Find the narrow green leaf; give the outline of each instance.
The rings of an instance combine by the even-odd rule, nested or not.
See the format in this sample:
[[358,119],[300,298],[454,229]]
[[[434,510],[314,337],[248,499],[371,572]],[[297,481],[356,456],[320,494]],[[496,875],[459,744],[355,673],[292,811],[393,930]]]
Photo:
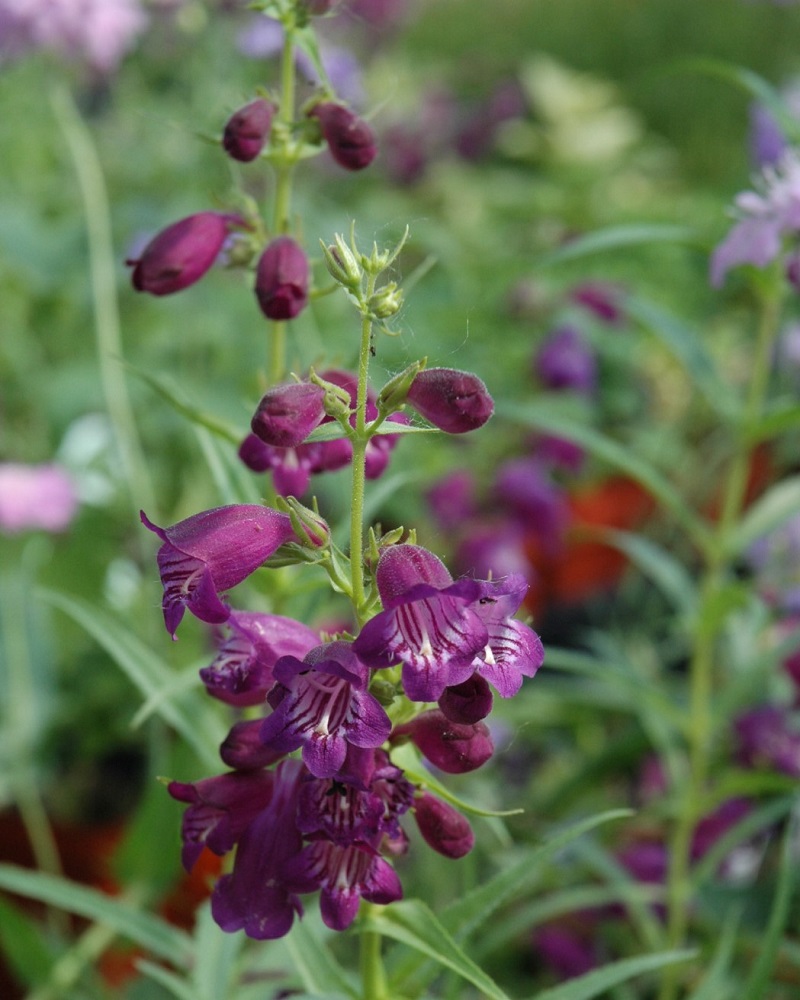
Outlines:
[[371,930],[399,941],[451,970],[478,988],[483,996],[496,1000],[509,1000],[507,994],[462,951],[460,947],[426,904],[419,900],[413,899],[400,901],[378,911],[373,910],[364,922],[364,929]]
[[[45,601],[60,609],[80,625],[103,647],[145,698],[159,698],[161,689],[165,683],[169,684],[174,676],[174,672],[165,661],[122,624],[102,609],[86,601],[53,591],[42,589],[37,591]],[[180,699],[159,701],[158,711],[165,721],[177,731],[196,752],[200,760],[213,770],[219,767],[216,749],[224,736],[224,728],[220,719],[195,689],[183,693]]]
[[677,611],[684,615],[689,615],[697,608],[697,590],[694,581],[683,565],[661,546],[645,537],[629,532],[614,530],[609,530],[602,533],[606,540],[621,551],[651,580],[655,583]]
[[591,232],[576,238],[541,257],[535,262],[537,267],[543,268],[575,260],[598,253],[656,243],[695,245],[698,241],[694,231],[688,227],[672,224],[644,223],[612,226]]
[[0,862],[0,888],[13,893],[37,900],[106,925],[145,949],[177,966],[188,968],[192,960],[192,941],[189,936],[160,918],[119,899],[113,899],[96,890],[81,886],[62,878]]
[[779,527],[800,511],[800,476],[793,476],[777,483],[768,489],[758,500],[753,503],[745,513],[731,540],[729,555],[734,555],[745,551],[753,542]]
[[623,983],[637,976],[695,958],[697,953],[693,949],[665,952],[617,961],[555,987],[536,994],[531,1000],[590,1000],[603,994],[610,989]]
[[232,934],[223,932],[212,918],[210,905],[208,901],[197,910],[194,934],[196,960],[191,973],[193,1000],[214,1000],[235,995],[236,987],[237,966],[246,938],[241,934]]
[[708,528],[686,504],[678,492],[659,470],[625,446],[595,430],[550,410],[535,402],[524,403],[507,404],[497,408],[504,418],[522,425],[562,436],[580,445],[590,454],[633,478],[654,496],[662,505],[683,527],[693,542],[704,551],[709,547]]
[[295,42],[310,60],[320,83],[329,93],[335,93],[335,89],[330,80],[319,51],[316,33],[312,27],[295,28],[293,36]]
[[713,958],[697,988],[691,994],[687,1000],[727,1000],[734,992],[739,993],[740,985],[730,974],[730,967],[734,952],[741,913],[738,908],[726,921],[722,928],[718,945]]
[[161,985],[179,1000],[198,1000],[193,987],[189,982],[161,966],[140,958],[136,963],[137,969],[143,974]]
[[0,897],[0,953],[20,983],[30,987],[43,983],[46,979],[54,957],[39,927],[25,914]]
[[328,993],[332,988],[337,994],[358,999],[359,993],[350,981],[347,974],[318,935],[313,932],[307,920],[295,922],[289,935],[284,939],[283,944],[291,956],[293,962],[304,988],[312,993]]
[[783,433],[796,430],[800,427],[800,405],[790,401],[778,401],[755,422],[743,428],[745,439],[749,444],[755,444],[764,440],[769,440]]
[[[423,426],[415,424],[404,424],[393,421],[387,421],[382,423],[377,433],[381,435],[400,435],[441,433],[437,428],[430,426]],[[343,428],[334,420],[320,425],[313,430],[305,440],[305,443],[324,442],[341,439],[347,436]]]

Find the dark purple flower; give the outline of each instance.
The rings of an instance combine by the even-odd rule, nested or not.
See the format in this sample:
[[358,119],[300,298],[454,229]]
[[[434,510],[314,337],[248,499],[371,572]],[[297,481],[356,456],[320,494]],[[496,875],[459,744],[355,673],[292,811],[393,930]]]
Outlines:
[[299,803],[298,826],[305,836],[314,835],[344,846],[356,843],[372,844],[377,837],[384,811],[384,804],[378,796],[354,783],[341,781],[337,778],[312,778],[302,786]]
[[408,391],[406,402],[432,424],[442,430],[454,434],[465,433],[480,427],[488,421],[494,411],[494,403],[483,382],[474,374],[446,368],[432,368],[421,371],[414,379]]
[[560,550],[568,520],[568,511],[564,489],[556,484],[548,470],[535,458],[523,457],[505,462],[496,471],[493,492],[500,506],[514,515],[526,532],[534,535],[548,554],[555,555]]
[[483,622],[471,605],[480,594],[480,583],[465,579],[454,583],[444,564],[433,554],[419,546],[403,544],[388,547],[381,555],[376,572],[376,579],[384,610],[365,624],[354,644],[355,653],[370,667],[387,667],[399,662],[403,664],[402,676],[405,695],[414,701],[436,701],[447,687],[464,682],[473,672],[472,662],[488,641],[488,632]]
[[469,725],[479,722],[490,714],[492,708],[493,698],[487,681],[477,671],[466,681],[454,686],[446,688],[438,702],[439,708],[449,721]]
[[619,288],[607,282],[599,282],[588,281],[580,284],[571,291],[569,296],[570,300],[583,307],[597,318],[610,325],[619,325],[623,317],[619,302],[620,294]]
[[758,707],[738,717],[734,722],[739,745],[739,758],[745,766],[767,766],[792,777],[800,777],[800,732],[792,728],[790,713],[782,706],[766,704]]
[[422,713],[409,722],[395,729],[393,737],[409,737],[427,760],[440,770],[452,774],[468,773],[482,766],[492,755],[494,748],[489,728],[481,721],[469,725],[453,722],[438,710],[429,710]]
[[229,505],[198,513],[166,529],[155,526],[141,511],[141,520],[163,541],[157,556],[164,592],[162,607],[167,630],[174,637],[186,609],[203,621],[217,625],[228,620],[231,612],[218,595],[243,581],[293,535],[290,519],[286,514],[258,505]]
[[247,936],[260,940],[281,938],[290,930],[295,914],[302,915],[302,907],[294,891],[288,887],[286,876],[289,866],[302,850],[302,837],[296,825],[297,799],[304,768],[299,761],[290,760],[280,763],[274,774],[274,791],[268,806],[261,810],[240,836],[232,874],[222,876],[216,884],[211,899],[211,909],[214,920],[226,932],[244,931]]
[[183,814],[181,835],[183,840],[182,863],[187,872],[192,869],[205,846],[218,855],[223,855],[232,849],[245,829],[270,802],[273,791],[273,773],[261,770],[246,772],[232,772],[190,783],[170,782],[166,788],[173,799],[190,804]]
[[402,898],[402,887],[394,869],[369,846],[360,844],[343,846],[320,839],[309,844],[297,858],[291,860],[287,869],[287,880],[296,892],[310,892],[321,888],[320,909],[324,923],[333,930],[345,930],[356,917],[361,897],[371,902],[385,905]]
[[227,766],[243,771],[259,770],[278,762],[285,754],[264,745],[260,738],[260,731],[263,720],[259,718],[235,723],[220,746],[220,757]]
[[133,265],[132,282],[134,289],[158,296],[175,293],[197,282],[214,264],[228,236],[230,223],[239,221],[236,216],[211,212],[202,212],[183,219],[171,225],[161,232],[148,243],[138,259],[125,261],[128,265]]
[[224,149],[234,159],[241,162],[249,162],[258,157],[269,135],[275,110],[274,106],[262,97],[249,103],[235,112],[229,119],[224,128],[222,143]]
[[477,513],[476,494],[476,482],[473,473],[465,469],[451,472],[437,482],[427,491],[426,498],[431,511],[439,526],[447,530],[451,530],[467,521]]
[[263,703],[274,682],[273,668],[279,658],[286,655],[302,656],[319,643],[319,634],[304,624],[282,616],[253,612],[232,611],[226,623],[231,633],[221,641],[217,656],[210,666],[200,671],[200,676],[209,694],[231,705],[248,706]]
[[595,354],[578,329],[572,326],[564,325],[553,331],[539,347],[534,360],[536,373],[546,387],[555,390],[571,390],[589,395],[595,391],[597,379],[597,364]]
[[343,105],[331,102],[316,104],[308,114],[319,121],[322,134],[335,161],[347,170],[360,170],[370,165],[378,152],[374,133],[366,122]]
[[306,255],[297,242],[288,236],[280,236],[273,240],[264,250],[257,265],[255,291],[261,310],[268,319],[278,321],[293,319],[304,309],[308,301],[309,267]]
[[301,660],[293,656],[284,656],[273,669],[278,683],[268,698],[274,710],[264,721],[261,732],[262,741],[275,749],[288,752],[302,747],[303,760],[311,773],[320,778],[334,777],[344,764],[348,744],[364,748],[377,748],[387,739],[392,725],[376,698],[367,692],[368,670],[358,659],[350,643],[337,641],[315,647]]
[[481,582],[481,593],[474,607],[476,612],[487,628],[488,636],[486,646],[477,654],[475,664],[479,674],[491,683],[502,697],[507,698],[517,693],[521,686],[523,677],[533,677],[543,662],[544,650],[538,635],[527,625],[511,617],[520,607],[528,588],[528,583],[522,576],[514,574],[500,580]]
[[581,976],[589,972],[597,966],[597,957],[591,943],[569,929],[552,924],[540,927],[534,933],[533,944],[540,957],[554,970],[559,979],[564,980]]
[[426,843],[440,854],[451,859],[461,858],[471,851],[474,845],[474,834],[467,819],[451,805],[425,791],[421,796],[415,799],[414,814],[417,824]]
[[259,403],[251,422],[252,431],[265,443],[280,448],[297,447],[325,417],[324,403],[325,391],[321,387],[309,382],[281,384],[273,387],[266,392]]

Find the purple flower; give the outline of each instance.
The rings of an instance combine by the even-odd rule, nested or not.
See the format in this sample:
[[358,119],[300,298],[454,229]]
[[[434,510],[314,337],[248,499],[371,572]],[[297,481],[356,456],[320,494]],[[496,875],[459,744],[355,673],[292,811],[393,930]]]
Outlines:
[[240,836],[232,874],[222,876],[216,884],[211,899],[211,909],[214,920],[226,932],[244,931],[247,936],[260,940],[281,938],[290,930],[295,914],[302,914],[301,902],[287,883],[287,871],[302,849],[302,838],[296,824],[297,801],[303,770],[300,761],[289,760],[281,763],[275,771],[273,796],[267,807],[261,810]]
[[753,709],[737,718],[734,723],[739,745],[739,758],[745,766],[756,767],[765,765],[792,777],[800,777],[800,732],[792,728],[790,713],[781,706],[766,704]]
[[224,127],[222,145],[226,152],[234,159],[241,162],[250,162],[258,157],[269,135],[275,110],[274,106],[263,98],[259,98],[239,109],[231,116]]
[[477,513],[476,494],[476,482],[473,473],[465,469],[451,472],[437,482],[427,491],[426,498],[432,514],[441,528],[450,529],[467,521]]
[[489,728],[481,721],[470,724],[454,723],[439,710],[428,710],[396,729],[392,738],[409,737],[429,762],[446,773],[455,774],[467,773],[477,769],[490,759],[494,749]]
[[501,465],[496,472],[493,493],[500,507],[511,512],[525,531],[534,534],[548,553],[556,554],[561,547],[568,518],[565,493],[554,481],[551,475],[536,458],[524,457],[510,460]]
[[237,770],[250,771],[262,769],[278,762],[285,754],[264,745],[260,738],[260,732],[263,721],[260,717],[256,719],[245,720],[235,723],[220,746],[220,757],[226,765]]
[[425,791],[414,803],[414,816],[420,831],[426,843],[440,854],[451,859],[461,858],[471,851],[474,845],[474,834],[467,819],[451,805]]
[[273,240],[263,252],[257,265],[255,291],[261,310],[268,319],[279,321],[295,318],[306,306],[308,299],[309,269],[307,257],[298,243],[288,236],[280,236]]
[[154,237],[147,245],[138,259],[129,259],[125,263],[135,266],[131,276],[134,289],[158,296],[172,294],[192,285],[202,278],[215,262],[228,236],[230,223],[241,221],[236,216],[212,212],[201,212],[173,223]]
[[408,391],[406,402],[437,428],[452,434],[465,433],[483,426],[493,414],[494,403],[481,379],[472,373],[442,368],[432,368],[421,371],[414,379]]
[[404,544],[389,547],[381,555],[376,572],[376,579],[384,610],[367,622],[354,642],[354,651],[370,667],[387,667],[399,662],[403,665],[402,676],[405,695],[413,701],[436,701],[447,687],[462,683],[473,673],[473,660],[488,640],[488,632],[481,618],[470,605],[481,595],[480,583],[465,579],[454,583],[444,564],[433,554],[419,546]]
[[269,803],[272,797],[274,780],[272,772],[261,771],[231,772],[192,783],[170,782],[166,788],[173,799],[190,804],[183,814],[181,834],[183,840],[182,865],[190,872],[205,846],[218,855],[223,855],[232,849],[245,829]]
[[66,470],[56,464],[28,465],[17,463],[0,463],[0,533],[13,534],[29,530],[42,530],[52,533],[64,531],[70,524],[77,510],[78,499],[75,487]]
[[308,114],[318,120],[324,138],[335,161],[346,169],[355,171],[363,169],[371,164],[377,153],[376,139],[373,132],[366,122],[343,105],[332,102],[324,102],[314,106]]
[[530,574],[532,571],[525,553],[525,534],[521,526],[514,522],[494,520],[475,522],[468,525],[456,550],[455,563],[460,572],[479,578],[500,577],[511,573]]
[[320,909],[324,923],[333,930],[345,930],[356,917],[361,897],[371,902],[385,905],[402,898],[402,886],[392,866],[367,845],[359,844],[344,846],[321,840],[317,840],[308,845],[299,856],[290,862],[287,871],[287,881],[296,892],[309,892],[321,888]]
[[595,968],[598,964],[594,948],[591,943],[568,928],[551,924],[539,928],[535,931],[533,941],[535,949],[547,964],[553,969],[560,979],[564,980],[581,976]]
[[273,669],[278,659],[286,655],[303,656],[320,641],[318,633],[300,622],[278,615],[232,611],[226,623],[231,632],[220,643],[216,658],[210,666],[200,671],[200,676],[209,694],[229,704],[237,706],[248,706],[262,704],[274,683]]
[[214,624],[227,621],[231,613],[218,595],[243,581],[283,544],[294,536],[289,517],[272,509],[256,505],[229,505],[198,513],[166,529],[156,526],[141,512],[142,522],[162,540],[157,559],[164,590],[162,606],[166,628],[173,638],[187,608],[200,620]]
[[268,699],[274,710],[264,721],[261,731],[261,741],[274,749],[289,752],[302,747],[303,760],[311,773],[320,778],[333,777],[343,766],[349,744],[360,748],[376,748],[386,740],[391,730],[391,723],[377,700],[367,691],[368,671],[358,659],[350,643],[338,641],[316,646],[301,660],[294,656],[281,657],[273,670],[277,683]]
[[324,404],[325,392],[320,386],[307,382],[282,384],[270,388],[261,399],[251,422],[252,431],[265,443],[280,448],[287,448],[299,446],[325,416]]
[[729,269],[744,264],[750,264],[760,268],[766,267],[782,253],[784,237],[800,231],[800,160],[795,150],[789,150],[775,166],[766,166],[759,177],[758,190],[740,193],[735,200],[739,218],[728,234],[712,254],[710,272],[711,285],[720,288]]
[[479,722],[490,714],[493,702],[493,698],[487,681],[477,671],[466,681],[446,689],[438,701],[439,708],[449,721],[469,725]]
[[579,330],[573,326],[565,325],[553,331],[540,346],[536,354],[534,363],[537,375],[546,387],[553,390],[570,390],[588,395],[595,391],[597,379],[597,363],[594,353]]
[[597,318],[610,325],[619,325],[623,317],[619,302],[620,296],[620,289],[610,283],[597,281],[586,281],[575,287],[570,293],[569,297],[571,301],[581,306]]

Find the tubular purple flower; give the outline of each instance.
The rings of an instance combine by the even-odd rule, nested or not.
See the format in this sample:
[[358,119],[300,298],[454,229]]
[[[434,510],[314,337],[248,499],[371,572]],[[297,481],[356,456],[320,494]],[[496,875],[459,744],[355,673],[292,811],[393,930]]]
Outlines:
[[453,434],[465,433],[483,426],[492,415],[495,405],[482,380],[472,373],[442,368],[432,368],[421,371],[414,379],[408,391],[406,402],[432,424],[445,432]]
[[569,390],[589,395],[595,391],[597,380],[597,361],[594,353],[581,332],[573,326],[565,325],[554,330],[541,345],[535,356],[535,370],[544,385],[551,390]]
[[252,771],[268,767],[280,761],[286,754],[265,746],[260,738],[260,731],[263,720],[258,718],[250,720],[245,720],[235,723],[220,746],[220,757],[227,766],[240,771]]
[[145,248],[138,259],[126,260],[126,264],[135,266],[131,278],[133,286],[136,290],[159,296],[175,293],[196,283],[213,265],[222,249],[229,232],[229,224],[241,221],[237,216],[212,212],[202,212],[175,222],[157,235]]
[[200,677],[210,695],[234,706],[251,706],[263,703],[274,682],[273,669],[278,659],[285,655],[302,656],[320,642],[318,633],[300,622],[282,616],[252,612],[232,611],[226,623],[231,633],[220,642],[218,654],[212,664],[200,671]]
[[476,672],[466,681],[458,685],[446,688],[438,702],[439,707],[446,718],[452,722],[469,725],[479,722],[490,714],[493,702],[493,698],[487,681]]
[[163,541],[157,556],[164,592],[162,606],[166,628],[173,638],[187,608],[200,620],[216,625],[227,621],[232,611],[217,596],[243,581],[293,535],[289,516],[259,505],[229,505],[198,513],[166,529],[156,526],[141,512],[141,521]]
[[433,554],[419,546],[403,544],[388,547],[380,557],[376,573],[376,579],[384,610],[367,622],[353,644],[354,651],[364,663],[374,668],[387,667],[399,662],[403,664],[402,677],[405,695],[413,701],[436,701],[447,687],[462,683],[473,673],[473,659],[486,645],[488,633],[481,619],[470,606],[480,594],[480,583],[464,579],[454,583],[443,563]]
[[255,291],[261,310],[268,319],[278,321],[295,318],[305,307],[308,301],[309,269],[307,257],[298,243],[288,236],[280,236],[272,241],[264,250],[257,265]]
[[275,110],[274,106],[262,97],[249,103],[235,112],[229,119],[224,128],[222,145],[226,152],[234,159],[241,162],[251,162],[260,154],[269,135]]
[[354,171],[363,169],[371,164],[377,153],[377,146],[374,133],[367,123],[342,104],[331,102],[324,102],[314,106],[308,114],[319,121],[322,134],[335,161],[346,169]]
[[263,396],[251,421],[251,430],[266,444],[281,448],[297,447],[325,417],[324,400],[326,391],[311,382],[297,383],[287,383],[272,387]]
[[273,749],[290,752],[301,747],[304,762],[313,775],[320,778],[334,777],[345,762],[348,744],[364,748],[377,748],[386,740],[391,730],[391,722],[377,700],[367,691],[368,671],[358,660],[350,643],[338,641],[316,646],[301,660],[293,656],[282,657],[275,666],[274,674],[278,683],[267,699],[275,711],[262,722],[261,740]]
[[481,721],[469,725],[452,722],[440,710],[429,710],[422,713],[409,722],[395,729],[392,738],[408,736],[430,763],[446,773],[454,774],[467,773],[480,767],[491,757],[494,747],[488,727]]
[[440,854],[451,859],[461,858],[471,851],[474,844],[474,834],[467,819],[452,806],[429,793],[425,792],[414,801],[414,815],[420,831],[426,843]]

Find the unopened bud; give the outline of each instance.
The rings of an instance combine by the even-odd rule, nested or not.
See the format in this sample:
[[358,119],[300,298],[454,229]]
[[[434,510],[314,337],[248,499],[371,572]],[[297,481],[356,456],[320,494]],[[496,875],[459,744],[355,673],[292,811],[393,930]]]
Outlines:
[[308,382],[283,384],[272,387],[264,394],[251,421],[251,429],[264,443],[281,448],[298,447],[325,416],[323,403],[325,392],[321,387]]
[[395,282],[389,282],[371,295],[367,301],[367,310],[374,317],[378,319],[386,319],[396,314],[402,306],[403,300],[403,293]]
[[222,249],[229,232],[229,225],[240,220],[235,216],[213,212],[202,212],[177,221],[156,235],[147,245],[139,258],[126,261],[128,265],[133,265],[132,284],[136,290],[159,296],[175,293],[197,282],[213,265]]
[[295,534],[301,545],[315,549],[326,547],[330,544],[331,532],[328,524],[317,511],[303,505],[293,497],[276,497],[276,505],[278,509],[288,514]]
[[454,774],[470,772],[478,768],[491,757],[494,747],[488,728],[483,722],[464,724],[452,722],[440,710],[430,710],[422,713],[410,722],[397,728],[394,735],[408,735],[426,759],[442,771]]
[[407,393],[407,403],[435,426],[446,432],[454,434],[464,433],[481,427],[492,415],[495,405],[482,380],[472,373],[442,368],[435,368],[422,371],[414,380]]
[[398,410],[405,403],[409,388],[416,377],[425,365],[427,359],[420,359],[410,365],[403,371],[388,381],[380,391],[377,402],[378,409],[382,413],[392,413]]
[[241,162],[249,162],[257,158],[263,148],[271,130],[272,120],[275,109],[273,105],[264,99],[260,98],[243,107],[234,113],[225,125],[222,141],[223,147],[230,157]]
[[255,291],[260,307],[267,318],[277,321],[291,319],[298,315],[308,302],[309,267],[307,258],[301,247],[289,236],[275,238],[265,249],[257,265]]
[[346,169],[355,171],[367,167],[374,159],[377,153],[375,136],[369,125],[345,106],[334,102],[326,102],[315,105],[308,114],[319,121],[322,134],[335,161]]
[[453,859],[457,859],[467,855],[474,845],[474,834],[466,818],[448,803],[424,791],[414,802],[414,815],[421,833],[427,844],[443,856]]
[[452,722],[468,725],[475,724],[488,716],[492,709],[493,697],[487,681],[476,672],[468,680],[460,684],[446,688],[438,702],[439,707],[444,715]]

